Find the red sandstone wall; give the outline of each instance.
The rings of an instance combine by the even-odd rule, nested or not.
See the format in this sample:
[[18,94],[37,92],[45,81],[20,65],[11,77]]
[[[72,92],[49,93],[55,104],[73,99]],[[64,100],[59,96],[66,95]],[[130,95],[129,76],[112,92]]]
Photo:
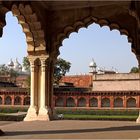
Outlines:
[[72,76],[66,76],[62,77],[61,81],[59,82],[63,82],[61,83],[66,82],[73,83],[75,87],[91,87],[92,83],[92,75],[74,75]]

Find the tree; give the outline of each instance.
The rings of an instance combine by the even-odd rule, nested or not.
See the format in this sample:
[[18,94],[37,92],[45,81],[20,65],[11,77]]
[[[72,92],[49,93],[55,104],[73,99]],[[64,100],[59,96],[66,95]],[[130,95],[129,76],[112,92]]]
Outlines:
[[71,63],[61,58],[58,58],[54,66],[54,82],[55,84],[59,84],[59,82],[63,75],[64,77],[66,73],[69,72],[71,65]]
[[13,69],[9,69],[5,64],[1,65],[0,66],[0,75],[9,75],[10,77],[10,81],[12,81],[16,82],[16,79],[18,75],[18,72]]
[[138,67],[132,67],[130,71],[130,73],[139,73],[140,71]]
[[27,57],[24,57],[23,60],[23,67],[26,69],[24,70],[30,71],[30,63]]
[[9,70],[7,66],[5,64],[1,64],[3,65],[0,65],[0,75],[8,75],[9,74]]

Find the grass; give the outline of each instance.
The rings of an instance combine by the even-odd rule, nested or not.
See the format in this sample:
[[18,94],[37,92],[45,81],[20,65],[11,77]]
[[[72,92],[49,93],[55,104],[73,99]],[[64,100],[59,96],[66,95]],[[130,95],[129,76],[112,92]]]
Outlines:
[[136,120],[138,116],[136,115],[87,115],[73,114],[64,114],[64,119],[72,119],[87,120],[128,120],[135,121]]

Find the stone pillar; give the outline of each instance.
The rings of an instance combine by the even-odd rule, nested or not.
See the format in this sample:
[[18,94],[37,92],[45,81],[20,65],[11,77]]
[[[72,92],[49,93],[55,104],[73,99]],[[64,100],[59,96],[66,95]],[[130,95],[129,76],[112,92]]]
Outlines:
[[101,96],[98,96],[98,109],[102,108],[101,107]]
[[40,57],[41,63],[41,78],[40,87],[41,85],[40,90],[40,103],[38,115],[38,120],[45,120],[49,121],[50,119],[50,113],[49,115],[50,111],[50,107],[48,101],[48,97],[49,99],[48,95],[47,91],[48,91],[46,87],[47,83],[46,85],[47,81],[45,80],[49,78],[45,77],[47,76],[46,73],[46,67],[47,69],[46,61],[48,58],[49,57],[45,56],[41,58]]
[[89,108],[90,106],[89,100],[89,96],[87,94],[86,99],[86,108]]
[[31,81],[30,96],[30,106],[27,113],[26,118],[25,116],[24,121],[30,121],[37,120],[37,107],[35,103],[35,96],[37,96],[36,93],[37,92],[36,89],[36,69],[35,60],[37,59],[33,58],[29,58],[31,71]]
[[15,95],[11,95],[12,102],[11,103],[12,107],[14,105]]
[[6,104],[5,103],[5,95],[3,93],[2,98],[2,105]]
[[114,97],[112,95],[110,98],[110,108],[114,108]]
[[127,106],[127,99],[125,94],[123,97],[123,107],[126,108]]
[[64,107],[68,106],[66,104],[66,98],[67,100],[66,94],[63,99],[64,100],[63,107]]
[[24,95],[21,95],[21,106],[25,105],[24,104]]

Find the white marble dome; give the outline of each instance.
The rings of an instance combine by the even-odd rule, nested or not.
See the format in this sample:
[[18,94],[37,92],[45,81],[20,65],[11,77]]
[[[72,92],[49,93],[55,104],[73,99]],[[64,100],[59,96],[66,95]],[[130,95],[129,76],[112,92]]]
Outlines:
[[7,65],[10,67],[13,67],[14,65],[14,63],[11,58],[10,61]]

